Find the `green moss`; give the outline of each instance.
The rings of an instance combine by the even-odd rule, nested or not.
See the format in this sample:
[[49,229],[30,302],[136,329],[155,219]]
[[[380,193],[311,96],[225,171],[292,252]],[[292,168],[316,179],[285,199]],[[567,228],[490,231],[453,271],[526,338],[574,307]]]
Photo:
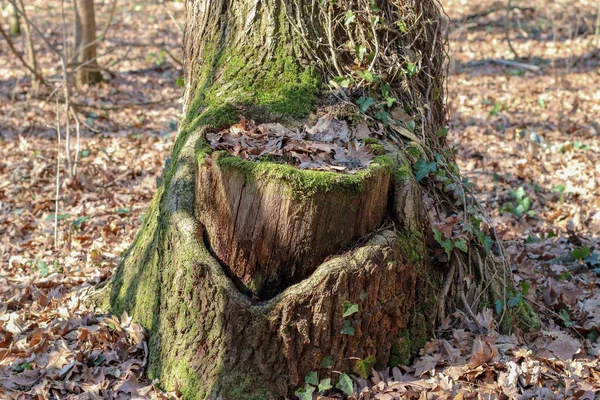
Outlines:
[[417,271],[417,283],[414,310],[411,315],[409,325],[398,336],[392,344],[389,362],[391,366],[408,365],[433,334],[437,303],[442,282],[440,272],[434,270],[427,257],[427,250],[423,232],[405,230],[398,233],[398,243],[400,252],[409,266]]
[[259,273],[257,273],[250,281],[248,285],[247,285],[251,292],[255,293],[259,293],[263,287],[265,282],[265,278]]
[[187,122],[194,127],[205,125],[217,128],[228,126],[237,121],[241,115],[257,121],[289,121],[305,117],[312,109],[320,91],[320,77],[313,65],[301,66],[295,57],[291,47],[286,46],[282,40],[274,56],[259,64],[255,61],[264,57],[246,49],[231,49],[225,54],[216,53],[214,46],[205,46],[204,59],[214,60],[212,64],[204,67],[200,73],[200,84],[187,116]]
[[389,362],[390,367],[395,367],[401,365],[409,365],[412,357],[411,348],[412,350],[412,344],[410,336],[410,332],[408,329],[404,329],[397,338],[392,344]]
[[243,175],[249,183],[259,180],[275,180],[284,184],[289,188],[289,195],[293,198],[305,198],[313,196],[318,193],[341,192],[353,194],[360,193],[364,188],[365,179],[373,176],[375,170],[382,168],[386,171],[391,172],[393,162],[389,156],[377,156],[366,169],[354,174],[342,174],[333,172],[306,170],[301,170],[290,165],[270,162],[254,162],[240,159],[222,151],[214,153],[217,162],[221,167],[232,170]]
[[404,181],[408,179],[412,179],[414,178],[414,174],[411,167],[409,165],[405,164],[406,165],[402,165],[398,166],[394,172],[394,178],[395,180],[400,182]]
[[[512,333],[515,326],[522,330],[527,332],[540,330],[542,326],[539,316],[527,301],[524,299],[517,303],[514,307],[507,307],[506,312],[504,316],[500,327],[502,332],[507,332]],[[509,298],[517,295],[517,289],[511,288],[506,291]]]
[[377,144],[371,144],[371,148],[373,152],[373,154],[377,155],[381,155],[385,154],[385,150],[383,145]]
[[271,400],[277,397],[263,388],[264,383],[260,382],[255,382],[253,379],[249,378],[249,374],[233,372],[222,377],[220,381],[221,394],[224,399],[231,400]]
[[368,138],[363,139],[363,143],[366,144],[376,145],[379,144],[379,141],[375,138],[368,137]]
[[401,253],[406,259],[408,263],[417,267],[421,267],[424,261],[424,243],[423,234],[422,232],[405,230],[398,234],[398,243]]
[[406,150],[409,155],[415,158],[419,158],[423,156],[423,150],[420,145],[414,142],[412,142],[407,146]]

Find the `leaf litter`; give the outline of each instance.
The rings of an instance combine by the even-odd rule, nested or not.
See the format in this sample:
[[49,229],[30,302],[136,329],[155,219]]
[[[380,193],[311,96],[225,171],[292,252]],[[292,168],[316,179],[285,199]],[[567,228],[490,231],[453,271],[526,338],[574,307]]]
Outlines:
[[[600,395],[599,337],[600,305],[600,220],[598,192],[600,172],[598,75],[599,51],[589,46],[597,4],[587,1],[534,2],[530,7],[512,9],[512,44],[526,63],[539,64],[540,71],[523,70],[485,60],[514,58],[505,40],[503,3],[493,1],[471,2],[445,0],[450,20],[449,138],[457,151],[461,169],[471,180],[479,198],[493,218],[523,298],[537,310],[544,325],[540,332],[500,334],[494,312],[486,309],[474,317],[458,312],[448,317],[411,365],[371,373],[369,380],[350,375],[355,393],[347,398],[376,399],[414,398],[491,399],[595,399]],[[0,398],[178,398],[178,392],[163,393],[143,375],[147,360],[146,334],[127,316],[99,315],[83,307],[82,300],[91,287],[110,278],[121,253],[132,242],[174,141],[173,117],[182,108],[173,99],[147,106],[90,111],[85,121],[102,136],[84,127],[78,177],[62,180],[59,214],[59,249],[54,249],[52,231],[56,150],[53,109],[27,97],[29,82],[17,61],[0,50],[7,64],[1,68],[0,146]],[[181,73],[157,52],[148,59],[147,49],[127,45],[139,39],[152,44],[155,33],[148,25],[165,32],[165,44],[177,48],[179,37],[159,5],[130,5],[121,7],[115,17],[120,29],[99,45],[117,47],[106,59],[115,75],[111,81],[89,88],[85,95],[74,94],[74,101],[85,104],[91,97],[105,106],[171,98],[179,92],[174,83]],[[346,152],[351,142],[362,148],[360,141],[372,135],[367,125],[334,127],[342,136],[331,140],[319,125],[294,132],[273,124],[229,134],[239,143],[247,131],[267,135],[242,151],[252,160],[257,149],[281,137],[299,142],[284,152],[284,140],[271,156],[308,168],[322,168],[319,154],[326,153],[326,165],[335,166],[336,142]],[[59,4],[51,1],[27,9],[44,16],[43,26],[57,44],[61,42]],[[41,49],[38,61],[49,75],[60,75],[59,66],[48,51]],[[444,236],[452,235],[455,215],[434,222]],[[327,396],[314,393],[314,398],[342,398],[346,396],[328,389]]]
[[342,172],[351,174],[367,167],[375,156],[371,144],[365,144],[360,140],[370,136],[369,130],[364,122],[351,129],[346,121],[334,118],[331,113],[326,113],[320,117],[314,126],[301,129],[291,130],[278,123],[266,123],[257,125],[252,121],[242,118],[240,122],[228,128],[217,133],[207,133],[206,138],[213,149],[227,151],[231,154],[246,160],[256,161],[265,159],[290,164],[302,169]]

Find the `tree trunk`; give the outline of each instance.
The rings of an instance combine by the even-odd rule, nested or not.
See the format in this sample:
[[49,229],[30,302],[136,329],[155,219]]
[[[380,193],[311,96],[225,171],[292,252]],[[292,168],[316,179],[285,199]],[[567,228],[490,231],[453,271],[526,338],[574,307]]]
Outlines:
[[[25,19],[23,26],[25,35],[25,39],[27,58],[29,64],[33,70],[37,71],[37,63],[33,41],[31,29],[29,22]],[[37,97],[39,93],[40,82],[34,74],[30,72],[31,88],[31,94],[33,97]],[[18,6],[16,2],[10,2],[14,7],[19,6],[21,12],[25,15],[26,13],[23,1],[19,0]]]
[[[432,334],[435,322],[460,306],[469,312],[504,299],[503,287],[509,278],[490,250],[493,239],[455,165],[443,137],[445,37],[442,18],[436,4],[430,0],[334,2],[271,0],[187,0],[187,20],[184,40],[185,68],[185,119],[161,183],[147,211],[140,233],[122,260],[112,281],[94,297],[96,303],[116,314],[126,311],[150,331],[148,375],[166,388],[179,387],[185,398],[262,399],[292,397],[308,373],[315,370],[320,378],[339,378],[333,371],[351,372],[356,359],[375,359],[375,368],[408,363]],[[367,121],[380,140],[372,139],[384,154],[367,169],[378,173],[358,175],[359,188],[352,196],[330,182],[343,182],[349,175],[303,170],[267,161],[253,162],[214,152],[205,136],[238,121],[242,116],[260,122],[277,122],[300,129],[311,113],[321,115],[326,112],[349,122]],[[369,179],[380,180],[370,187]]]
[[8,9],[10,25],[10,34],[14,36],[16,36],[20,35],[21,31],[19,17],[16,7],[11,3],[8,4]]
[[96,24],[95,17],[94,0],[74,0],[74,51],[77,56],[78,65],[78,69],[76,73],[76,85],[79,89],[84,85],[96,82],[100,82],[102,79],[96,60],[97,55]]

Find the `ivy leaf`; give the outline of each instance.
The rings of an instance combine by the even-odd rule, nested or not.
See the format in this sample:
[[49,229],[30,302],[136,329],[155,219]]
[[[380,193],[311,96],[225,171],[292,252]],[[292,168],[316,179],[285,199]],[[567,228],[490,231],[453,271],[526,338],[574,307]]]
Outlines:
[[571,252],[571,256],[577,260],[582,260],[590,256],[591,252],[589,247],[587,246],[586,246],[581,248],[575,249]]
[[356,18],[354,13],[350,10],[348,10],[345,15],[345,23],[343,23],[347,26],[351,23],[355,21]]
[[496,300],[495,305],[495,310],[497,315],[499,315],[501,314],[504,307],[504,302],[501,300]]
[[366,47],[364,45],[360,45],[355,47],[355,53],[358,59],[358,60],[362,62],[367,51]]
[[176,81],[176,85],[179,87],[183,87],[185,85],[184,81],[184,77],[183,76],[179,77]]
[[344,334],[352,336],[355,334],[355,329],[352,325],[352,322],[348,320],[344,320],[344,323],[341,333]]
[[358,69],[357,73],[361,79],[363,79],[369,82],[374,82],[376,79],[376,77],[368,70],[361,71],[359,70]]
[[448,129],[446,126],[442,125],[439,129],[437,133],[437,137],[440,138],[446,137],[448,134]]
[[313,393],[315,389],[314,387],[307,384],[305,384],[305,386],[297,390],[294,394],[301,400],[312,400],[312,393]]
[[437,172],[437,166],[435,162],[429,163],[422,158],[420,158],[414,165],[416,181],[419,182],[429,175],[430,172]]
[[529,283],[525,281],[521,281],[520,280],[519,285],[522,291],[523,296],[527,296],[527,295],[529,292],[531,286],[530,283]]
[[345,373],[343,373],[340,377],[338,383],[336,384],[336,388],[340,390],[349,396],[353,394],[354,392],[353,384],[351,378]]
[[328,369],[333,367],[335,363],[332,357],[328,356],[324,357],[320,365],[321,368],[326,368]]
[[592,267],[593,266],[600,265],[600,261],[597,253],[592,253],[592,254],[584,259],[584,262],[590,266]]
[[338,76],[333,79],[333,81],[340,85],[341,87],[346,88],[350,87],[354,82],[354,80],[349,76]]
[[417,65],[412,63],[407,63],[406,68],[409,78],[410,77],[414,76],[417,72]]
[[319,392],[323,392],[332,388],[333,388],[332,383],[331,385],[331,380],[330,378],[326,378],[321,380],[318,386],[318,390]]
[[389,115],[386,111],[382,110],[375,114],[375,118],[379,120],[387,127],[388,125],[388,119]]
[[486,252],[486,255],[489,255],[493,244],[494,242],[492,238],[490,236],[486,235],[484,238],[483,244]]
[[565,309],[561,309],[559,315],[563,321],[564,325],[568,328],[574,326],[575,324],[576,323],[571,320],[569,312]]
[[391,108],[392,106],[396,101],[396,99],[392,97],[387,97],[386,100],[386,104],[388,108]]
[[15,372],[22,372],[26,370],[30,370],[32,369],[30,364],[26,362],[16,366],[14,369]]
[[454,247],[452,241],[449,239],[443,239],[442,234],[441,232],[436,229],[433,229],[434,233],[434,237],[435,239],[445,251],[448,258],[450,258],[452,251]]
[[523,301],[523,297],[521,293],[522,292],[518,292],[513,296],[511,296],[508,300],[508,305],[511,309],[512,308],[516,306]]
[[343,318],[345,318],[355,313],[359,310],[358,304],[352,303],[348,301],[346,301],[342,304],[343,314]]
[[366,113],[370,106],[374,105],[374,99],[370,97],[366,97],[362,96],[357,100],[357,104],[359,105],[360,109],[363,113]]
[[37,266],[40,274],[40,277],[44,278],[48,276],[49,274],[49,269],[48,265],[44,262],[43,261],[39,261]]
[[305,377],[305,383],[310,384],[316,386],[319,384],[318,376],[316,371],[310,371]]
[[467,243],[465,238],[461,238],[457,240],[455,240],[453,245],[457,248],[465,253],[467,253],[468,252]]
[[74,228],[78,228],[86,221],[91,217],[88,216],[83,216],[85,217],[80,217],[75,220],[72,224],[72,225]]
[[95,366],[99,366],[100,365],[105,361],[105,357],[103,355],[99,355],[94,361],[93,363]]
[[371,370],[374,365],[376,360],[374,356],[370,356],[363,360],[357,360],[354,366],[353,371],[357,373],[358,375],[364,379],[367,379],[371,372]]

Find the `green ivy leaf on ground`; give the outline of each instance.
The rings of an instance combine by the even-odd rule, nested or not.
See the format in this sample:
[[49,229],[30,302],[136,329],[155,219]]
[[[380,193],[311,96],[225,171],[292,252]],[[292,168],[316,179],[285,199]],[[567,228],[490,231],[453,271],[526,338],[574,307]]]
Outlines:
[[318,386],[318,390],[319,392],[323,392],[332,388],[333,388],[332,383],[331,385],[331,380],[330,378],[326,378],[321,380]]
[[297,390],[294,394],[301,400],[312,400],[312,394],[315,390],[316,389],[312,386],[307,384],[305,384],[305,386]]
[[352,395],[354,392],[353,384],[351,378],[345,373],[343,373],[340,377],[338,383],[336,384],[336,388],[340,390],[347,395]]
[[363,97],[365,96],[361,97],[356,101],[360,108],[360,110],[364,113],[366,113],[370,106],[371,107],[374,103],[374,99],[371,97]]
[[575,259],[578,260],[582,260],[590,256],[591,252],[589,246],[585,246],[580,248],[575,249],[571,252],[571,256]]

